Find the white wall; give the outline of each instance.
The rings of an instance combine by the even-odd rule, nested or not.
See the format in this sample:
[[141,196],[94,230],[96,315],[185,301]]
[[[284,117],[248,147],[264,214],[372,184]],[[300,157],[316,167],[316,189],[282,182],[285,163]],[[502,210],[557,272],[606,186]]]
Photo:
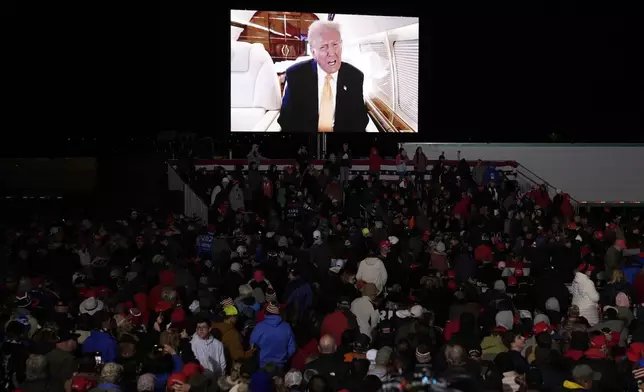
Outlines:
[[419,23],[419,18],[413,17],[372,16],[358,15],[353,15],[337,14],[333,20],[340,24],[343,40],[350,43],[353,40],[373,34],[390,30],[417,23]]
[[429,159],[435,159],[444,151],[447,159],[457,159],[457,151],[461,150],[461,157],[470,160],[515,160],[554,186],[563,190],[579,201],[621,201],[630,202],[635,201],[644,202],[644,145],[610,145],[598,146],[588,145],[554,144],[547,145],[541,144],[485,144],[465,143],[461,144],[451,143],[447,144],[435,143],[405,143],[404,147],[411,157],[417,146],[421,146]]

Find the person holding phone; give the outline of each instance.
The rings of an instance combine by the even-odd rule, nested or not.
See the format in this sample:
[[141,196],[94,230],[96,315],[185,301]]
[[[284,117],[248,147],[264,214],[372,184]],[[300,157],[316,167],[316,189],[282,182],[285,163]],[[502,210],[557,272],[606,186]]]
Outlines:
[[[142,368],[142,373],[150,373],[154,374],[155,380],[155,390],[163,390],[171,374],[179,372],[183,369],[184,363],[173,347],[168,344],[161,345],[156,343],[144,362]],[[168,359],[168,355],[171,359],[171,365]]]

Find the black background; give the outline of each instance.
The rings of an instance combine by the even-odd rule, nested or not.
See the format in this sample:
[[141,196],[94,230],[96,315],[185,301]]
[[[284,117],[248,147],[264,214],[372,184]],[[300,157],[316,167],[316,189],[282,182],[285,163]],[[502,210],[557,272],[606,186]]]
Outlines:
[[[105,6],[90,5],[44,9],[42,14],[3,15],[5,80],[3,112],[4,140],[0,149],[1,155],[76,155],[115,154],[136,151],[148,145],[160,131],[193,132],[232,147],[260,140],[280,139],[280,145],[306,142],[307,136],[230,134],[229,129],[229,6],[224,3],[192,3],[163,1],[153,6],[136,4]],[[375,139],[387,145],[397,141],[449,141],[538,142],[545,141],[610,142],[644,141],[642,114],[644,106],[643,57],[641,43],[644,24],[636,9],[577,8],[567,1],[565,6],[545,6],[538,2],[492,8],[449,1],[451,9],[397,4],[398,15],[421,17],[420,135],[347,135],[353,144]],[[383,3],[384,10],[375,4],[354,9],[326,4],[320,9],[271,4],[272,9],[343,13],[391,14],[391,3]],[[267,4],[235,3],[233,8],[262,9]],[[346,136],[330,135],[330,143],[337,143]]]
[[[643,74],[644,65],[639,37],[644,36],[641,18],[617,15],[628,10],[603,11],[594,16],[592,10],[531,8],[527,9],[464,9],[459,13],[454,10],[402,10],[400,14],[421,17],[421,43],[420,130],[424,139],[439,141],[525,141],[552,140],[552,134],[564,140],[587,141],[634,141],[642,138]],[[192,57],[199,62],[198,47],[222,53],[222,62],[227,54],[221,39],[215,44],[203,38],[184,42],[189,35],[229,34],[227,17],[216,18],[206,26],[195,26],[187,31],[185,23],[176,23],[177,13],[162,11],[161,74],[161,129],[188,129],[205,133],[209,125],[214,133],[220,124],[226,128],[223,118],[213,119],[210,107],[227,108],[226,75],[216,77],[211,70],[215,68],[209,61],[188,76],[190,67],[175,59]],[[195,96],[212,97],[205,100],[184,98],[205,85],[206,90]],[[356,10],[333,8],[338,12],[350,13]],[[373,9],[369,13],[377,14],[379,10]]]

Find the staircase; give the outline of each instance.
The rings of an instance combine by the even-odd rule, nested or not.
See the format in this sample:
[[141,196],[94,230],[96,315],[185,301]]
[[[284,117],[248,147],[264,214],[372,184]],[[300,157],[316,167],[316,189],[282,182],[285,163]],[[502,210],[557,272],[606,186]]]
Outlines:
[[180,192],[183,204],[182,213],[186,216],[199,218],[203,224],[207,225],[209,211],[208,206],[181,176],[173,164],[167,163],[167,170],[168,188],[170,192]]

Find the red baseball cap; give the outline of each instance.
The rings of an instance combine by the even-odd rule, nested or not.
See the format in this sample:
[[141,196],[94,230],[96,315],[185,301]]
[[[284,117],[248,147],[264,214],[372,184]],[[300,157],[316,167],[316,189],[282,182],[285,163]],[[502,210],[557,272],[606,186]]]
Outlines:
[[191,377],[197,374],[201,374],[204,370],[203,366],[199,364],[194,362],[191,362],[186,364],[183,368],[182,373],[187,377]]

